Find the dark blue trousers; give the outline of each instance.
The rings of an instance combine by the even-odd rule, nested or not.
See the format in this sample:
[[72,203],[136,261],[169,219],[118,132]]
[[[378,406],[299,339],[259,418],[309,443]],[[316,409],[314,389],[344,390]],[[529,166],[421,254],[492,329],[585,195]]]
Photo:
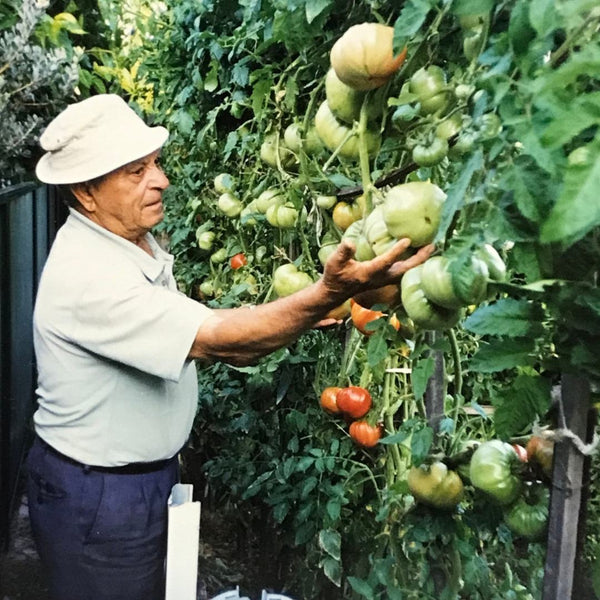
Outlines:
[[51,600],[163,600],[165,591],[164,571],[167,531],[167,501],[172,487],[178,480],[178,462],[176,457],[167,462],[160,470],[141,474],[129,474],[101,472],[63,460],[37,439],[29,452],[27,463],[28,471],[27,493],[32,530],[40,557],[48,573]]

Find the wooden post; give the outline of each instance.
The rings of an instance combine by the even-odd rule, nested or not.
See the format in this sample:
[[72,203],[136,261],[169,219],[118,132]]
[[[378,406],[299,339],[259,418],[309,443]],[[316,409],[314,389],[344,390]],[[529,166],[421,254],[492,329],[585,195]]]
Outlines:
[[[585,458],[568,438],[556,443],[554,453],[547,550],[542,600],[568,600],[572,598],[577,550],[578,534]],[[565,373],[562,378],[561,397],[566,427],[583,441],[587,440],[590,403],[590,388],[588,379]]]
[[[434,370],[432,375],[427,384],[425,395],[425,405],[428,423],[436,433],[440,422],[444,416],[444,403],[446,391],[445,381],[444,358],[443,352],[439,350],[432,350],[432,355],[434,362]],[[429,339],[430,344],[435,343],[437,333],[431,331]]]

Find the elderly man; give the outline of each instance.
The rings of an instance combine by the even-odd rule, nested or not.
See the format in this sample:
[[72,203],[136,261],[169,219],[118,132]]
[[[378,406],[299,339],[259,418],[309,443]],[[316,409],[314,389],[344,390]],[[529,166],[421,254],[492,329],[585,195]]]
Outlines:
[[178,292],[172,273],[173,257],[159,247],[149,231],[163,219],[162,193],[170,182],[160,167],[159,153],[169,134],[163,127],[148,127],[122,99],[114,95],[99,95],[70,106],[52,121],[39,141],[46,152],[35,170],[40,181],[64,186],[71,195],[70,215],[56,237],[41,278],[34,316],[34,339],[39,375],[38,408],[34,416],[36,438],[28,458],[28,487],[30,518],[41,558],[47,568],[53,600],[157,600],[164,597],[164,561],[166,545],[166,500],[178,476],[177,454],[189,435],[197,407],[196,359],[245,365],[293,341],[337,306],[356,293],[394,282],[408,269],[424,261],[431,252],[430,246],[406,261],[398,260],[410,242],[403,239],[385,254],[368,262],[353,261],[353,246],[343,242],[325,266],[323,278],[311,286],[291,296],[259,306],[212,310]]

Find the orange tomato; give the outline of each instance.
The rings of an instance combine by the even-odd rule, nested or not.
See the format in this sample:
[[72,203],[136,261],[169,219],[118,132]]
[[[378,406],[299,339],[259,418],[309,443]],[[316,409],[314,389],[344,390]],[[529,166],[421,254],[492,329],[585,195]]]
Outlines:
[[330,414],[339,414],[341,411],[337,404],[337,394],[343,388],[331,386],[333,387],[328,387],[323,390],[320,397],[320,405],[322,409],[326,412]]
[[384,313],[380,311],[374,311],[362,306],[355,301],[351,299],[351,317],[353,324],[359,331],[365,335],[371,335],[374,331],[368,331],[365,327],[368,323],[384,316]]
[[355,443],[361,446],[370,448],[375,446],[381,438],[383,428],[380,424],[376,425],[372,425],[366,420],[353,421],[349,428],[349,434]]

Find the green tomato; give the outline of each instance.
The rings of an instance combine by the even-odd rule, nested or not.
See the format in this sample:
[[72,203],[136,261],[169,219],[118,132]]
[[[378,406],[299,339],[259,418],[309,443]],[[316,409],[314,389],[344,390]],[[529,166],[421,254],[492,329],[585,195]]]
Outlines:
[[286,198],[278,188],[270,188],[265,190],[253,201],[258,212],[264,214],[265,214],[270,206],[278,204],[283,204],[286,202]]
[[421,273],[421,285],[426,298],[437,305],[450,309],[459,308],[465,304],[457,295],[454,290],[452,283],[452,276],[449,268],[449,262],[447,258],[443,256],[433,256],[423,263]]
[[502,130],[502,123],[499,117],[496,113],[491,112],[482,115],[475,123],[478,129],[479,136],[483,140],[488,140],[497,137]]
[[243,205],[239,199],[230,192],[225,192],[219,196],[218,203],[217,203],[219,210],[229,217],[232,218],[239,216],[243,208]]
[[269,207],[266,212],[266,219],[272,226],[283,229],[292,228],[296,223],[298,216],[298,212],[292,203],[288,203],[284,204],[275,204]]
[[424,167],[429,167],[440,163],[446,156],[448,152],[448,144],[447,140],[439,137],[435,137],[429,146],[419,144],[413,149],[412,156],[413,161],[418,165]]
[[257,219],[253,215],[259,213],[255,200],[253,200],[245,207],[244,207],[240,213],[240,221],[242,225],[250,227],[257,225]]
[[[356,90],[345,84],[338,78],[333,67],[328,72],[325,79],[326,99],[329,107],[331,111],[337,119],[350,125],[355,121],[359,120],[361,107],[367,92]],[[367,118],[372,121],[381,115],[383,108],[383,104],[381,100],[381,95],[378,95],[378,100],[368,102],[367,109]]]
[[356,245],[358,239],[362,234],[364,227],[364,219],[359,218],[351,223],[345,230],[342,236],[342,240],[348,240],[352,242]]
[[466,31],[472,30],[476,30],[478,31],[489,24],[490,18],[490,12],[486,12],[482,13],[470,14],[459,15],[459,22],[462,29]]
[[539,541],[543,538],[547,530],[549,511],[550,492],[543,483],[538,481],[528,483],[526,488],[524,494],[519,497],[514,504],[504,510],[504,519],[511,532],[516,536],[524,538],[530,541]]
[[451,328],[460,320],[461,312],[456,309],[450,309],[442,307],[433,303],[426,297],[421,284],[422,264],[411,269],[404,274],[401,281],[401,296],[402,304],[409,318],[413,321],[416,326],[426,330],[443,330]]
[[458,298],[466,305],[478,304],[486,298],[487,294],[487,285],[489,274],[486,263],[475,255],[472,255],[469,262],[461,265],[460,268],[455,264],[450,263],[449,268],[452,274],[452,283],[453,289]]
[[415,72],[412,76],[409,83],[409,91],[417,96],[420,106],[420,112],[423,114],[432,114],[443,110],[447,105],[449,101],[449,95],[446,86],[446,76],[443,70],[438,66],[432,65],[426,68],[422,68]]
[[442,205],[447,195],[439,187],[429,182],[410,182],[392,187],[385,196],[383,204],[383,217],[390,235],[397,239],[410,238],[412,247],[421,247],[432,242],[437,232],[441,217]]
[[274,168],[278,168],[278,155],[281,166],[284,170],[294,171],[298,165],[296,157],[292,151],[287,147],[282,139],[278,139],[278,134],[274,133],[267,136],[261,145],[260,150],[260,158],[268,165]]
[[447,140],[456,135],[462,130],[462,115],[459,113],[454,113],[449,117],[443,119],[437,126],[435,131],[436,137]]
[[294,264],[288,263],[277,268],[273,275],[273,288],[278,297],[284,297],[288,296],[307,287],[313,283],[312,278],[307,274],[298,270]]
[[334,195],[318,195],[315,200],[317,206],[323,209],[328,210],[333,208],[337,202],[337,197]]
[[[323,144],[332,152],[339,148],[338,152],[341,157],[352,160],[358,159],[359,155],[359,137],[357,133],[350,133],[351,129],[337,120],[328,105],[326,100],[320,106],[315,117],[315,124],[316,130]],[[367,130],[366,135],[367,152],[370,158],[378,153],[381,142],[381,137],[377,131]]]
[[501,282],[506,281],[506,265],[497,251],[491,244],[485,244],[476,251],[476,256],[485,263],[488,269],[489,277],[492,281]]
[[322,142],[314,126],[313,126],[308,129],[304,143],[304,147],[305,153],[309,156],[318,156],[324,151],[324,147]]
[[470,468],[470,478],[473,486],[481,490],[501,505],[509,505],[517,499],[521,491],[522,483],[520,475],[523,465],[514,449],[510,444],[497,440],[490,440],[483,443],[476,449],[471,459]]
[[408,487],[417,501],[433,507],[446,510],[455,508],[463,498],[464,492],[463,482],[455,471],[449,470],[443,462],[437,461],[428,466],[412,467],[409,471],[407,478]]
[[376,255],[373,249],[365,235],[361,233],[358,237],[355,244],[356,246],[355,256],[354,258],[359,261],[367,261],[373,259]]
[[336,241],[331,243],[325,244],[320,247],[318,253],[318,257],[320,262],[324,267],[329,257],[336,251],[338,244]]
[[208,280],[201,283],[199,287],[200,292],[205,296],[213,296],[215,291],[214,289],[214,285],[212,281]]
[[233,192],[235,188],[235,181],[231,175],[227,173],[222,173],[217,175],[214,179],[214,188],[217,193],[222,194],[228,192]]
[[449,157],[452,159],[460,159],[464,154],[468,154],[473,148],[473,147],[478,140],[478,134],[472,131],[463,131],[458,136],[457,141],[449,148]]
[[212,248],[215,237],[216,234],[212,231],[200,231],[200,227],[196,232],[196,236],[198,247],[203,250],[209,250]]
[[224,248],[220,248],[220,249],[214,252],[210,257],[210,261],[217,264],[225,262],[226,259],[227,261],[227,250]]
[[297,123],[292,123],[285,129],[284,134],[284,140],[285,146],[293,152],[298,153],[301,149],[303,144],[300,125]]

